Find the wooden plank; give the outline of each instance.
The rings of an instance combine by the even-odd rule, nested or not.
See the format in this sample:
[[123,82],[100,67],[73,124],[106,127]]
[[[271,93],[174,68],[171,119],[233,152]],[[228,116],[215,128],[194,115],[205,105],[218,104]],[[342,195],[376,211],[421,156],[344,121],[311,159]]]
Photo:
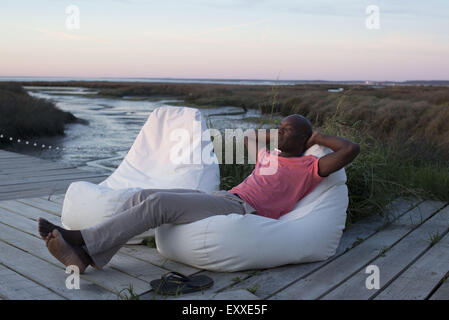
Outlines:
[[435,201],[425,201],[410,211],[405,215],[400,217],[390,225],[383,229],[323,267],[317,271],[293,283],[281,291],[274,294],[270,299],[316,299],[333,289],[344,281],[377,256],[381,249],[387,247],[391,246],[416,227],[424,220],[443,207],[444,203]]
[[56,162],[54,161],[48,160],[44,160],[39,158],[33,157],[28,157],[22,156],[19,158],[14,158],[0,159],[0,165],[16,163],[24,163],[28,162],[32,163],[37,162],[41,163],[50,162]]
[[40,197],[41,199],[54,202],[59,204],[62,205],[65,197],[65,193],[61,193],[63,194],[58,194],[45,197]]
[[15,201],[26,204],[28,205],[56,215],[61,216],[62,206],[62,205],[51,201],[40,199],[42,198],[28,198],[24,199],[18,199]]
[[433,290],[447,274],[449,270],[448,260],[449,246],[449,234],[447,233],[442,239],[433,246],[396,279],[374,299],[379,300],[422,300],[428,297]]
[[155,279],[159,279],[161,276],[169,271],[147,262],[122,253],[118,252],[111,260],[108,266],[112,268],[120,271],[124,273],[140,279],[146,281],[148,284],[146,291],[150,291],[152,286],[149,286],[149,282]]
[[105,179],[100,177],[98,178],[88,178],[78,179],[63,181],[59,181],[52,184],[51,182],[41,183],[28,184],[24,184],[20,187],[15,187],[13,191],[9,190],[0,192],[0,200],[15,199],[21,198],[36,197],[66,192],[71,183],[77,181],[88,181],[92,183],[97,184]]
[[53,195],[49,197],[42,197],[42,199],[55,202],[55,203],[59,203],[61,206],[64,203],[65,193],[57,195]]
[[23,158],[23,155],[16,155],[18,154],[12,155],[3,155],[1,152],[0,154],[0,159],[5,159],[12,160],[19,159]]
[[[350,226],[343,234],[338,248],[335,255],[327,260],[318,262],[283,266],[276,268],[261,270],[250,277],[242,281],[238,281],[232,288],[257,288],[256,295],[263,298],[266,298],[275,292],[281,289],[315,271],[334,260],[345,252],[350,249],[361,240],[368,238],[377,232],[384,224],[384,220],[379,216],[375,216],[370,218],[360,221]],[[400,216],[400,214],[404,214],[421,201],[415,200],[397,199],[387,209],[392,216]]]
[[380,256],[373,261],[369,262],[369,265],[374,265],[378,267],[380,272],[380,289],[366,289],[365,282],[368,276],[365,266],[350,278],[322,298],[328,300],[368,300],[383,289],[405,269],[427,250],[431,247],[429,235],[434,234],[444,234],[448,231],[449,225],[449,207],[446,207],[439,212],[410,233],[391,248],[385,248]]
[[21,166],[17,168],[10,168],[8,169],[0,167],[0,174],[13,174],[31,172],[39,172],[56,170],[63,169],[76,169],[76,167],[70,164],[58,163],[52,164],[54,163],[44,163],[46,164],[41,164],[38,166],[25,167]]
[[[1,149],[0,156],[0,161],[2,160],[6,160],[11,158],[30,159],[34,159],[43,160],[37,156],[28,155],[26,154],[13,152],[9,152],[2,150]],[[48,161],[52,161],[50,160],[45,160]]]
[[3,159],[10,158],[21,157],[26,156],[24,157],[28,157],[30,156],[26,155],[10,152],[4,150],[0,150],[0,158]]
[[31,184],[43,182],[52,182],[70,180],[77,179],[77,180],[86,178],[86,179],[90,178],[105,177],[105,174],[99,174],[91,173],[84,171],[80,171],[78,172],[69,174],[53,176],[44,176],[46,175],[39,176],[22,178],[18,178],[10,177],[7,181],[3,180],[2,182],[0,179],[0,188],[6,187],[10,190],[17,186],[21,186],[25,184]]
[[0,149],[0,155],[5,156],[18,156],[16,155],[24,156],[28,156],[30,155],[21,154],[16,152],[4,150],[5,149]]
[[201,270],[181,263],[170,260],[160,255],[157,249],[141,245],[126,245],[120,249],[119,252],[129,255],[147,262],[168,270],[173,271],[179,272],[186,275],[191,275]]
[[[89,267],[81,277],[81,278],[85,279],[114,293],[117,293],[124,289],[128,288],[132,285],[136,293],[140,294],[148,291],[149,289],[147,282],[123,273],[109,267],[107,267],[102,270],[95,270]],[[27,252],[40,259],[53,264],[61,269],[65,270],[65,267],[51,255],[45,245],[44,241],[34,236],[1,223],[0,224],[0,240],[4,242],[19,248]]]
[[68,174],[83,172],[87,172],[101,175],[102,174],[106,174],[105,172],[95,171],[82,170],[77,168],[71,168],[67,169],[61,168],[56,168],[56,169],[40,171],[37,170],[24,172],[25,171],[20,171],[12,173],[13,174],[4,173],[0,174],[0,180],[8,178],[34,177],[35,176],[58,176]]
[[48,289],[31,280],[0,264],[0,295],[7,299],[14,300],[61,300],[65,299],[63,296],[59,295]]
[[36,237],[40,237],[38,231],[38,222],[22,216],[0,208],[0,222],[4,224],[9,226],[36,236]]
[[49,180],[43,179],[39,182],[34,182],[17,184],[4,186],[0,186],[0,193],[6,193],[15,191],[28,190],[38,188],[49,188],[56,189],[62,186],[68,185],[73,182],[77,181],[81,181],[102,180],[106,176],[89,176],[88,174],[84,176],[70,178],[58,179]]
[[14,192],[5,194],[4,193],[0,193],[0,201],[19,199],[32,198],[42,196],[47,197],[51,195],[56,192],[66,192],[67,188],[63,189],[57,190],[42,190],[38,189],[23,191],[24,192],[18,191]]
[[447,276],[441,285],[433,294],[430,298],[429,300],[449,300],[449,281]]
[[25,276],[32,281],[68,299],[86,299],[90,300],[107,299],[115,299],[116,295],[80,277],[80,290],[72,289],[68,289],[65,284],[68,275],[65,273],[65,269],[56,266],[2,241],[0,241],[0,262],[15,272]]
[[27,167],[30,168],[37,168],[41,166],[46,166],[55,165],[55,168],[58,163],[49,162],[44,160],[36,159],[16,159],[18,160],[10,161],[6,161],[0,162],[1,173],[5,173],[9,171],[10,170],[12,170],[16,171],[18,169],[22,169]]
[[23,216],[33,220],[37,222],[38,217],[42,217],[55,224],[60,225],[61,221],[60,217],[56,215],[28,205],[19,202],[15,200],[7,200],[5,201],[0,201],[0,210],[4,210],[8,211],[17,215]]
[[28,155],[25,155],[17,153],[4,150],[0,150],[0,156],[1,158],[16,157],[22,156],[29,157]]
[[[248,290],[247,290],[238,289],[227,292],[221,292],[214,295],[211,299],[212,300],[259,300],[261,299],[257,296],[249,292]],[[186,297],[184,298],[188,299],[190,298]]]
[[53,164],[62,163],[54,160],[52,160],[44,159],[36,157],[27,156],[23,156],[21,155],[20,157],[0,158],[0,165],[17,162],[16,163],[30,162],[34,162],[47,163]]
[[67,191],[68,187],[69,186],[61,188],[60,188],[52,190],[44,189],[38,189],[40,188],[24,191],[18,191],[10,193],[0,193],[0,201],[6,200],[19,199],[31,197],[37,197],[42,196],[46,197],[59,193],[64,193]]

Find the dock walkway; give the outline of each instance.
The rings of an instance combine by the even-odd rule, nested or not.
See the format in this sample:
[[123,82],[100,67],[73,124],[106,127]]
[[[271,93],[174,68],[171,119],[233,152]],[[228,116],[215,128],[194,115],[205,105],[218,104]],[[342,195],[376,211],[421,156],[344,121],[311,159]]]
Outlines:
[[[125,245],[104,270],[99,271],[89,268],[81,275],[80,290],[66,288],[66,268],[49,253],[37,230],[37,218],[43,217],[59,225],[64,193],[71,182],[83,180],[98,183],[107,177],[103,174],[84,171],[67,165],[0,150],[0,299],[218,299],[222,300],[243,299],[449,299],[449,207],[447,203],[435,201],[417,201],[398,199],[389,207],[391,220],[387,222],[380,217],[373,217],[357,222],[345,230],[336,254],[328,260],[321,262],[284,266],[276,268],[228,273],[220,273],[201,270],[166,259],[158,253],[157,249],[142,245]],[[214,278],[214,286],[203,292],[187,294],[174,297],[165,297],[155,294],[148,283],[169,271],[176,271],[187,275],[204,274]],[[366,288],[375,283],[372,279],[377,269],[379,273],[379,288]]]

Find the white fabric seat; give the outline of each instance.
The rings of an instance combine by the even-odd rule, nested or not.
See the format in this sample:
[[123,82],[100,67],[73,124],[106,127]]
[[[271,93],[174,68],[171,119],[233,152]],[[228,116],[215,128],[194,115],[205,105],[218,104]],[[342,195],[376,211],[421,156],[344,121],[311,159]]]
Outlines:
[[[348,201],[348,194],[345,171],[342,169],[326,177],[313,191],[296,204],[293,210],[277,220],[251,214],[246,215],[234,214],[214,216],[188,224],[180,225],[162,225],[156,229],[156,244],[159,251],[164,257],[202,269],[223,272],[229,272],[250,269],[269,268],[283,265],[319,261],[325,260],[334,255],[337,249],[345,226]],[[317,144],[306,150],[305,155],[311,154],[320,157],[332,151]]]
[[[71,183],[65,195],[61,219],[63,226],[69,229],[80,229],[90,227],[111,217],[122,205],[129,198],[136,192],[143,189],[166,189],[175,188],[196,189],[208,192],[219,190],[220,181],[218,160],[213,151],[210,135],[202,134],[207,128],[205,121],[198,109],[183,107],[160,107],[153,111],[140,131],[129,151],[117,169],[106,179],[99,184],[81,181]],[[132,239],[129,243],[140,243],[145,236],[151,235],[155,232],[149,231]],[[181,147],[185,147],[183,153]]]

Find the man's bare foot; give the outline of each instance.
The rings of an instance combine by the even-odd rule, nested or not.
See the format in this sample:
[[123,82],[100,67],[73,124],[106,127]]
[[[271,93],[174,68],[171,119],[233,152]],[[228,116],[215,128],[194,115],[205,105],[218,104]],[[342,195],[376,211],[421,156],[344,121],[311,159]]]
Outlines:
[[58,230],[59,232],[65,240],[65,241],[74,246],[80,246],[84,245],[84,240],[80,231],[78,230],[67,230],[61,227],[57,226],[53,224],[47,220],[39,217],[38,222],[38,229],[41,236],[44,240],[50,235],[54,229]]
[[51,235],[46,237],[47,248],[54,257],[66,266],[75,265],[79,268],[79,272],[83,273],[87,267],[92,261],[85,251],[80,247],[74,246],[68,243],[57,229],[56,229],[51,232]]

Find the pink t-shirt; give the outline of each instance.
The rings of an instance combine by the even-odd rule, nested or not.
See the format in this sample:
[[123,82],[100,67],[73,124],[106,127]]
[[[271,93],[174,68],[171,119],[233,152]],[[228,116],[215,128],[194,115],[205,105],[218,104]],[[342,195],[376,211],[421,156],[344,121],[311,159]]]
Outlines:
[[[276,219],[291,211],[299,200],[300,200],[313,190],[323,179],[318,173],[318,158],[312,155],[296,157],[285,157],[277,156],[276,150],[273,154],[268,149],[262,148],[258,153],[257,161],[253,172],[241,183],[227,192],[235,193],[257,210],[258,215]],[[277,170],[272,174],[265,174],[271,161],[276,161],[275,157],[277,157]]]

